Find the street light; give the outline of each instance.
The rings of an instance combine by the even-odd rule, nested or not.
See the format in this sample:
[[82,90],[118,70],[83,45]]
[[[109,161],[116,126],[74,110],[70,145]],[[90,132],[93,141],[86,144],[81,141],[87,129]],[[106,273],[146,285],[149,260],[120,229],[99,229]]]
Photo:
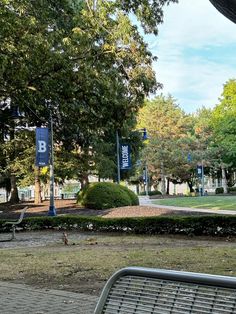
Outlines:
[[[148,196],[148,171],[147,162],[145,162],[145,188],[146,196]],[[148,138],[147,132],[146,128],[141,129],[138,131],[141,131],[143,134],[142,138],[143,140],[147,140]]]
[[120,184],[120,149],[119,138],[119,134],[117,129],[116,132],[116,143],[117,159],[117,183]]
[[56,211],[54,203],[54,152],[53,147],[54,143],[53,138],[53,122],[51,110],[50,111],[50,161],[49,165],[50,169],[50,201],[48,215],[51,216],[56,216]]

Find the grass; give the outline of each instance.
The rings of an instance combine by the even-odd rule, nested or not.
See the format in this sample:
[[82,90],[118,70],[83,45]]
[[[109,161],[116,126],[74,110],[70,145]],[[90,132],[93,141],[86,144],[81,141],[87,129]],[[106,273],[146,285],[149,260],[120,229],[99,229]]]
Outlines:
[[225,239],[193,238],[178,236],[173,237],[120,235],[94,235],[83,240],[77,241],[74,238],[74,243],[68,246],[64,246],[58,243],[42,247],[14,249],[1,249],[0,260],[0,280],[4,280],[29,284],[40,287],[69,290],[77,292],[99,295],[105,282],[112,273],[121,268],[127,266],[140,266],[208,273],[226,275],[232,275],[236,276],[236,250],[235,241],[230,242]]
[[167,199],[162,199],[156,200],[155,199],[154,204],[156,204],[171,206],[183,207],[198,208],[202,208],[219,210],[236,210],[236,196],[205,196],[203,197],[186,197]]

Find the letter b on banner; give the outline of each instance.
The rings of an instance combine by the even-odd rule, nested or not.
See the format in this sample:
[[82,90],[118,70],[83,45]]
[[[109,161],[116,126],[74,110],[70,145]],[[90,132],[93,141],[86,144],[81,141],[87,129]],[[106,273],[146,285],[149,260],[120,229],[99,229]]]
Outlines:
[[49,164],[49,144],[48,146],[49,140],[49,135],[48,128],[36,128],[36,166],[43,167]]
[[38,143],[38,152],[41,153],[45,153],[47,149],[46,146],[46,142],[41,140],[39,140]]

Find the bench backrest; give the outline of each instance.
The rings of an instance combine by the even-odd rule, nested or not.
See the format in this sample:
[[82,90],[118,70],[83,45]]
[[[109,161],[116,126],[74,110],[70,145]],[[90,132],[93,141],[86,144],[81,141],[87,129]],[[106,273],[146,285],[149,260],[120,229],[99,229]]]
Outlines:
[[204,313],[225,314],[229,313],[231,314],[236,313],[236,277],[231,277],[166,270],[132,267],[128,267],[121,270],[114,274],[108,281],[104,288],[94,313],[96,314],[107,313],[146,313],[185,314],[193,313],[197,314]]
[[12,221],[6,221],[5,224],[9,224],[15,226],[13,225],[17,225],[21,223],[24,217],[26,210],[27,212],[28,206],[27,206],[22,209],[19,217],[18,220]]

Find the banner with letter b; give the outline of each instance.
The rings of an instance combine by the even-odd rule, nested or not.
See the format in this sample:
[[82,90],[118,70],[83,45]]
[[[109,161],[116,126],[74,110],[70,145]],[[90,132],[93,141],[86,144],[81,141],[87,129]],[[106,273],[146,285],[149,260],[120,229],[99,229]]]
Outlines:
[[49,164],[49,133],[48,128],[41,128],[37,127],[36,130],[36,166],[41,167],[43,167]]

